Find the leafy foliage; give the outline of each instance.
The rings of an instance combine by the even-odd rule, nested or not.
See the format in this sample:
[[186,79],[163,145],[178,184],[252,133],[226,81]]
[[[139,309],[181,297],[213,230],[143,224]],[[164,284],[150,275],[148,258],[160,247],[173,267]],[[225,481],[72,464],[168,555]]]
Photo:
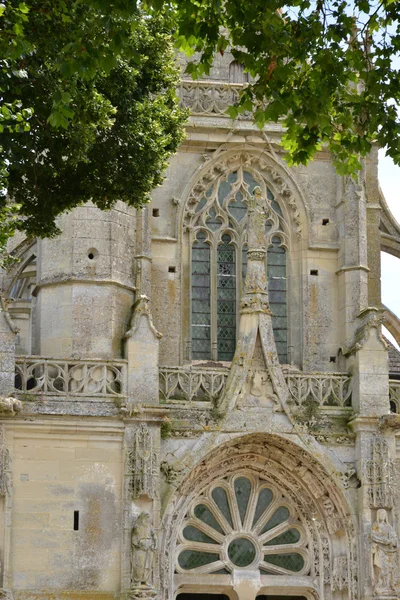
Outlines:
[[87,2],[76,0],[29,0],[21,3],[12,1],[0,6],[0,22],[3,26],[0,48],[0,85],[2,104],[0,111],[1,153],[0,174],[1,179],[0,206],[7,207],[7,193],[20,207],[19,220],[13,215],[12,223],[32,235],[52,235],[58,231],[53,219],[59,214],[91,199],[101,209],[111,208],[117,199],[138,207],[148,201],[151,190],[162,182],[167,160],[182,140],[185,113],[179,109],[175,92],[178,75],[171,38],[171,21],[151,11],[129,10],[127,6],[95,0]]
[[20,206],[21,220],[11,220],[32,235],[52,235],[56,230],[53,219],[60,213],[90,199],[101,208],[110,208],[118,198],[138,207],[148,200],[151,189],[161,182],[166,161],[182,140],[183,113],[178,108],[174,90],[177,80],[170,40],[174,31],[177,48],[197,57],[189,63],[188,72],[195,77],[208,73],[215,52],[224,53],[228,47],[250,75],[252,80],[230,112],[233,119],[242,111],[253,110],[255,121],[261,128],[267,121],[280,122],[285,126],[283,141],[289,163],[307,163],[324,144],[331,150],[339,174],[355,174],[374,142],[385,148],[396,164],[400,164],[400,125],[397,108],[400,94],[398,59],[400,48],[400,2],[393,0],[313,0],[252,0],[144,0],[140,3],[133,0],[9,0],[0,6],[0,60],[1,206],[7,206],[5,189]]
[[[323,145],[327,144],[333,154],[338,172],[343,175],[355,173],[361,166],[359,158],[367,154],[375,142],[385,148],[396,164],[400,164],[400,123],[396,106],[400,96],[399,58],[400,46],[400,2],[393,0],[372,1],[366,0],[315,0],[267,0],[230,0],[226,2],[215,0],[175,0],[178,31],[178,46],[189,55],[199,51],[201,58],[189,64],[189,72],[195,77],[209,72],[214,52],[223,52],[229,47],[253,79],[242,95],[238,105],[230,110],[232,117],[245,110],[253,109],[256,122],[261,127],[268,121],[281,121],[286,129],[283,141],[289,164],[307,163]],[[159,6],[161,0],[154,0],[153,4]]]

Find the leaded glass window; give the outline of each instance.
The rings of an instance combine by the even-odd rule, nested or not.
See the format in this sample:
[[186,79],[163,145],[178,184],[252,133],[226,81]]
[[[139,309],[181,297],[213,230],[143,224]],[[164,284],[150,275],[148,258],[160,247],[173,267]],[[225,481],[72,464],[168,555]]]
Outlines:
[[288,239],[288,229],[280,207],[266,183],[259,173],[238,165],[235,169],[220,175],[197,200],[190,200],[195,206],[190,210],[189,217],[190,223],[189,234],[191,241],[191,328],[191,354],[188,358],[195,360],[232,360],[235,351],[239,301],[241,296],[247,268],[247,198],[259,184],[267,200],[266,237],[268,282],[275,338],[279,358],[282,363],[287,362],[288,329],[287,324],[287,287],[286,262]]
[[310,570],[310,561],[306,533],[293,506],[278,490],[254,474],[238,473],[211,484],[203,494],[192,502],[182,526],[178,541],[177,570],[181,573],[228,573],[235,569],[258,569],[264,573],[278,575],[307,575]]

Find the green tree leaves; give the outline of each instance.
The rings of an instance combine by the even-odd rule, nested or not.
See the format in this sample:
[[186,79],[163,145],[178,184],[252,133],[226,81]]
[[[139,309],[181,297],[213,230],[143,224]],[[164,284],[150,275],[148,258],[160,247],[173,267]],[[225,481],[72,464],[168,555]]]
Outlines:
[[172,26],[170,19],[150,10],[144,13],[127,2],[109,2],[98,0],[28,0],[24,3],[9,2],[3,5],[0,14],[1,37],[0,42],[0,81],[1,104],[0,113],[0,205],[5,211],[0,217],[8,218],[9,199],[20,206],[18,219],[13,212],[11,223],[29,234],[42,236],[55,234],[57,230],[54,220],[59,214],[91,199],[99,208],[110,208],[118,199],[138,207],[148,201],[151,190],[162,182],[168,159],[183,139],[183,129],[186,113],[179,109],[175,92],[178,80],[171,34]]

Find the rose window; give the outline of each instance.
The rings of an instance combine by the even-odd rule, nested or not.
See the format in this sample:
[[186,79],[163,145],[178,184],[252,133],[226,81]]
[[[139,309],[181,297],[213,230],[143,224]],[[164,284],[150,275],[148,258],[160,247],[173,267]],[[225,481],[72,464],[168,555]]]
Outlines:
[[235,569],[259,570],[268,574],[283,575],[306,575],[309,571],[310,565],[306,534],[293,506],[279,491],[266,482],[252,475],[246,474],[237,474],[214,483],[199,497],[192,502],[181,528],[178,543],[177,569],[178,573],[228,573]]

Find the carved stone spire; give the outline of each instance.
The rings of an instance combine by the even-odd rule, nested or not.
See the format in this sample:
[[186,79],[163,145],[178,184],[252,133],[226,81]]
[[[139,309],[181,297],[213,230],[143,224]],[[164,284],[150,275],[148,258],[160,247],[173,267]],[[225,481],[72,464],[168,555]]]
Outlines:
[[260,187],[255,187],[252,197],[248,198],[248,239],[247,270],[243,295],[240,305],[240,322],[236,350],[223,395],[217,407],[217,412],[222,415],[229,413],[233,408],[259,407],[269,409],[274,412],[286,412],[290,418],[287,408],[288,391],[279,362],[272,327],[272,315],[269,305],[266,264],[267,252],[265,240],[265,223],[268,216],[268,206]]

